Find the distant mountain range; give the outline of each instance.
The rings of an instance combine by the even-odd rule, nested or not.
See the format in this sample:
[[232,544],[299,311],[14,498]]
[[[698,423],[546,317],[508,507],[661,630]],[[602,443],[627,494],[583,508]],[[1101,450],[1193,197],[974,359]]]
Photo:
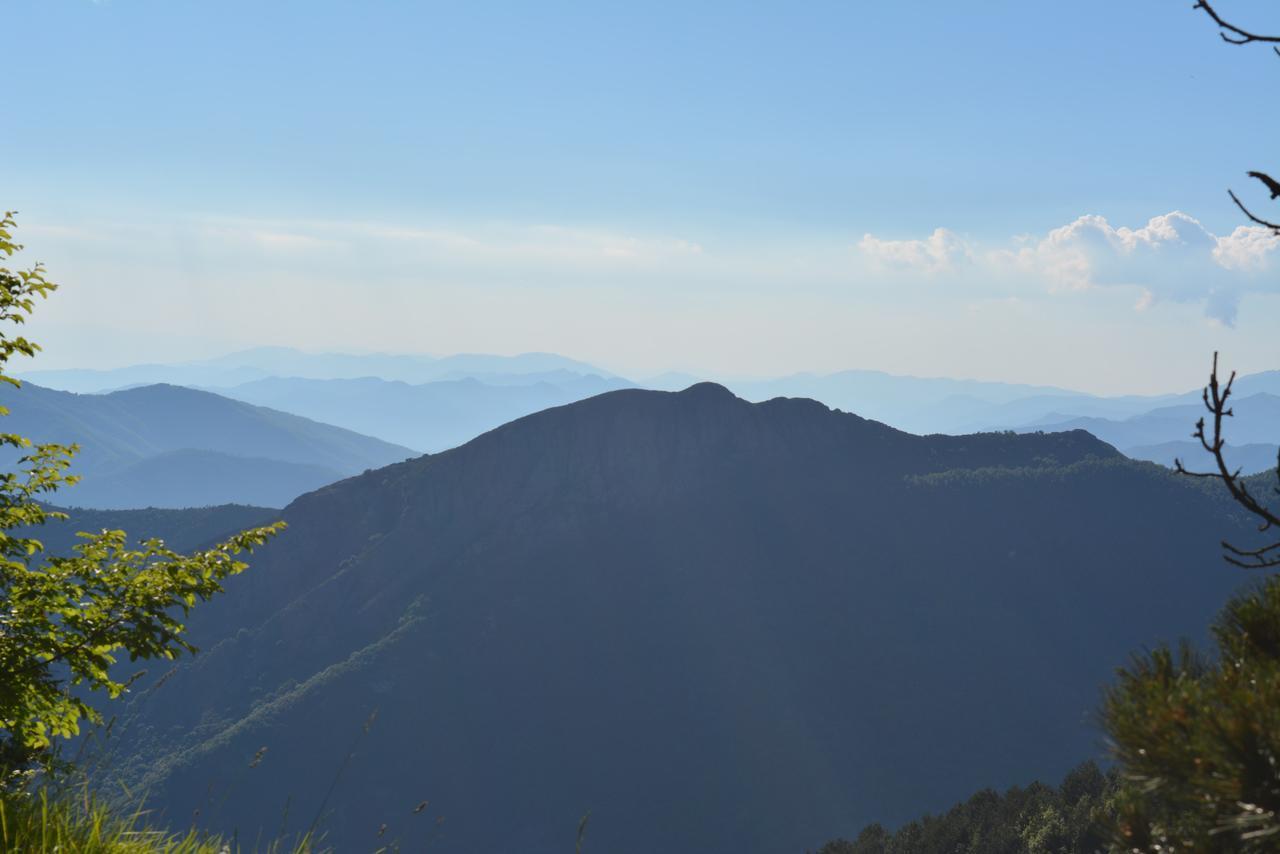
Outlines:
[[[1206,411],[1198,399],[1194,402],[1160,407],[1121,420],[1095,417],[1064,418],[1056,413],[1019,429],[1023,431],[1040,430],[1047,432],[1082,429],[1115,446],[1131,457],[1172,465],[1174,458],[1180,458],[1191,468],[1202,468],[1210,462],[1208,455],[1198,442],[1190,438],[1196,422]],[[1248,474],[1275,468],[1277,464],[1277,442],[1280,438],[1280,396],[1261,392],[1234,398],[1231,408],[1235,414],[1226,424],[1225,431],[1231,442],[1227,450],[1228,460]]]
[[206,360],[167,364],[146,364],[113,369],[36,370],[19,373],[20,378],[51,388],[82,393],[105,392],[138,385],[169,384],[196,387],[227,387],[272,377],[323,379],[350,379],[373,377],[407,383],[419,383],[474,377],[501,383],[503,377],[558,372],[612,376],[607,372],[582,362],[553,354],[531,353],[512,356],[461,354],[443,357],[420,355],[351,354],[312,354],[285,347],[260,347]]
[[[847,371],[828,375],[799,374],[766,381],[731,381],[725,384],[747,399],[758,401],[777,396],[813,398],[840,409],[883,421],[908,432],[957,434],[996,429],[1057,429],[1071,419],[1092,418],[1119,421],[1157,411],[1171,422],[1190,414],[1192,419],[1178,424],[1178,436],[1164,436],[1162,440],[1183,439],[1202,410],[1199,389],[1169,395],[1104,397],[1049,387],[935,378],[906,377],[868,371]],[[1280,370],[1239,377],[1234,392],[1237,400],[1262,394],[1280,397]],[[1256,413],[1253,428],[1266,431],[1271,442],[1280,431],[1280,419],[1274,418],[1274,410],[1268,409]],[[1243,426],[1243,417],[1231,425],[1235,430]]]
[[877,371],[851,370],[830,374],[796,374],[769,380],[727,381],[727,386],[747,400],[762,401],[777,397],[803,397],[818,400],[832,407],[884,422],[904,430],[921,434],[971,432],[974,426],[989,419],[994,411],[1006,413],[1021,400],[1052,400],[1060,402],[1089,399],[1088,395],[1051,387],[940,378],[923,378],[893,375]]
[[[672,373],[634,382],[583,362],[552,354],[446,356],[312,354],[269,346],[209,360],[169,365],[144,365],[107,371],[35,371],[26,377],[65,390],[93,391],[161,381],[208,389],[225,396],[336,425],[420,451],[435,452],[455,446],[514,418],[611,390],[635,386],[678,391],[700,380],[697,375]],[[762,401],[777,397],[805,397],[912,432],[959,434],[988,430],[1087,429],[1134,457],[1167,463],[1187,439],[1199,412],[1199,390],[1161,395],[1101,397],[1055,387],[894,375],[875,371],[853,370],[827,374],[796,374],[768,380],[736,379],[724,383],[747,400]],[[1240,409],[1228,438],[1246,472],[1268,467],[1280,434],[1280,412],[1256,400]],[[1280,396],[1280,370],[1239,377],[1236,388],[1237,400]],[[294,479],[300,485],[310,477],[299,471]]]
[[528,375],[526,383],[517,384],[510,378],[482,382],[474,378],[414,384],[368,377],[359,379],[328,379],[270,378],[216,391],[228,397],[306,416],[427,452],[435,452],[454,447],[518,417],[631,385],[624,380],[563,372]]
[[[1194,471],[1213,470],[1213,461],[1197,441],[1187,440],[1129,447],[1124,450],[1125,454],[1133,459],[1146,460],[1172,468],[1180,459],[1188,469]],[[1274,471],[1280,463],[1280,449],[1274,444],[1257,443],[1239,446],[1227,445],[1224,449],[1224,456],[1230,469],[1238,469],[1247,474]]]
[[[27,381],[21,389],[0,386],[0,403],[11,410],[2,427],[38,442],[78,443],[81,449],[71,470],[83,478],[81,483],[58,493],[58,500],[79,506],[103,508],[200,506],[229,503],[282,506],[303,493],[348,476],[417,455],[413,450],[326,424],[196,390],[168,385],[148,386],[101,395],[83,395],[46,389]],[[18,454],[10,452],[3,461],[12,467]]]
[[[1206,413],[1200,400],[1190,403],[1161,407],[1121,420],[1098,418],[1075,418],[1063,419],[1058,415],[1046,417],[1023,428],[1053,431],[1084,429],[1101,439],[1122,448],[1190,437],[1197,420]],[[1280,438],[1280,396],[1266,393],[1259,393],[1249,396],[1238,396],[1233,399],[1231,407],[1235,414],[1226,424],[1230,437],[1240,444],[1272,442]]]
[[751,403],[704,383],[679,393],[621,390],[520,418],[453,450],[401,463],[311,492],[283,511],[289,527],[220,598],[192,613],[192,639],[205,650],[162,684],[139,682],[114,734],[127,761],[116,771],[175,820],[193,815],[218,830],[300,829],[318,815],[337,850],[368,850],[394,839],[403,850],[562,852],[590,809],[589,848],[624,854],[660,851],[796,852],[878,821],[891,825],[975,791],[1059,775],[1100,748],[1091,722],[1099,690],[1132,650],[1159,640],[1198,635],[1228,594],[1250,578],[1223,565],[1216,544],[1225,536],[1247,545],[1257,533],[1211,485],[1125,458],[1086,432],[917,437],[804,399]]

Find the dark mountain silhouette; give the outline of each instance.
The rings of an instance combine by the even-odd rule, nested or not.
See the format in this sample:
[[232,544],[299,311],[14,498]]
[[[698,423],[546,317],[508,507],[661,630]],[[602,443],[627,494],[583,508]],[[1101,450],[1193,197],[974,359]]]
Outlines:
[[131,763],[117,769],[176,821],[192,816],[226,832],[305,827],[318,813],[338,850],[368,850],[395,838],[407,850],[545,852],[567,850],[581,815],[591,809],[590,849],[614,852],[795,851],[879,821],[892,825],[978,791],[1060,775],[1101,747],[1091,722],[1100,687],[1134,647],[1197,632],[1244,576],[1223,566],[1216,545],[1224,535],[1248,543],[1252,528],[1206,485],[1124,457],[1085,432],[918,437],[802,399],[749,403],[704,383],[679,393],[622,390],[528,416],[453,450],[387,467],[310,493],[284,510],[289,528],[222,597],[193,613],[194,640],[206,650],[158,689],[141,684],[116,732]]
[[[0,387],[0,402],[12,412],[3,419],[3,428],[41,442],[78,443],[81,449],[72,468],[85,479],[59,496],[63,501],[82,506],[194,506],[235,502],[283,505],[301,493],[349,475],[416,455],[412,450],[340,428],[201,391],[166,385],[148,386],[101,395],[78,395],[24,383],[22,388]],[[11,466],[18,454],[10,452],[3,460]]]

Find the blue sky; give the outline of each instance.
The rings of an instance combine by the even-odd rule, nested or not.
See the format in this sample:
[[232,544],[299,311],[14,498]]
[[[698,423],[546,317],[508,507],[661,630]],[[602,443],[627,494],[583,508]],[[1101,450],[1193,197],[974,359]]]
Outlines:
[[[1259,109],[1280,78],[1280,61],[1264,50],[1228,47],[1189,2],[613,3],[175,2],[16,0],[3,11],[8,74],[0,148],[0,206],[21,210],[21,236],[67,285],[34,324],[47,367],[197,357],[252,344],[421,352],[554,350],[636,375],[674,369],[753,375],[860,367],[907,373],[1050,382],[1101,391],[1155,391],[1196,385],[1214,346],[1247,371],[1279,367],[1272,324],[1280,305],[1280,245],[1245,231],[1224,190],[1231,185],[1263,201],[1242,175],[1250,167],[1280,172],[1276,111]],[[1280,31],[1280,10],[1261,0],[1220,0],[1224,16]]]

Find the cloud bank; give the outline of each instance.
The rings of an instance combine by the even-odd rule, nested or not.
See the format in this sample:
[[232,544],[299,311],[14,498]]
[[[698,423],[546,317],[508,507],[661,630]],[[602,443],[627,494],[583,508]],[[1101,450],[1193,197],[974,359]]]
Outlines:
[[997,247],[981,246],[941,227],[923,240],[885,240],[866,233],[857,247],[874,268],[933,277],[945,275],[1013,278],[1051,292],[1123,287],[1137,291],[1136,309],[1143,310],[1163,300],[1204,304],[1206,316],[1229,326],[1234,325],[1241,296],[1248,292],[1280,293],[1280,236],[1261,226],[1241,226],[1225,236],[1214,235],[1201,222],[1180,210],[1152,218],[1142,228],[1115,227],[1100,215],[1085,215],[1040,237],[1023,237]]
[[[140,220],[24,220],[21,235],[32,258],[46,258],[65,290],[40,310],[30,334],[46,346],[41,368],[197,359],[267,342],[321,351],[349,348],[403,352],[562,352],[639,376],[675,369],[737,376],[865,367],[919,375],[964,375],[1089,388],[1110,393],[1153,392],[1195,384],[1202,353],[1230,349],[1233,364],[1259,370],[1276,367],[1274,333],[1267,319],[1280,301],[1280,238],[1246,226],[1218,236],[1188,215],[1176,212],[1125,227],[1091,215],[1032,236],[977,240],[960,231],[931,227],[908,241],[875,234],[851,241],[847,235],[671,229],[614,223],[544,223],[450,219],[386,221],[208,216]],[[1128,311],[1157,305],[1137,323]],[[1237,330],[1228,330],[1244,297]]]

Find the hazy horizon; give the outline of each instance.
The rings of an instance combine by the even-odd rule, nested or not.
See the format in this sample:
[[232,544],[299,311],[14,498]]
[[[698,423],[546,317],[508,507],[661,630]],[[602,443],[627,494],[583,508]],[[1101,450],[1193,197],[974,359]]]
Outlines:
[[[14,373],[19,378],[30,376],[32,382],[39,384],[40,374],[70,371],[110,372],[124,369],[154,366],[195,366],[224,362],[229,365],[244,364],[237,357],[248,356],[259,351],[278,351],[313,357],[369,357],[445,359],[457,357],[484,357],[515,358],[523,356],[550,356],[582,363],[583,368],[638,384],[659,380],[669,376],[685,376],[693,381],[758,383],[804,376],[824,377],[845,373],[881,374],[892,378],[1006,384],[1040,388],[1104,397],[1173,395],[1195,390],[1199,385],[1196,379],[1184,387],[1171,387],[1149,392],[1126,392],[1108,393],[1041,382],[1025,382],[981,376],[901,373],[874,367],[850,367],[832,370],[799,370],[785,373],[763,374],[729,374],[676,367],[652,373],[630,374],[571,354],[546,351],[530,351],[499,353],[480,353],[402,352],[383,350],[313,350],[274,344],[264,344],[190,359],[154,359],[116,364],[93,364],[73,363],[54,365],[47,362],[43,353],[22,363]],[[267,375],[288,377],[288,371],[267,371]],[[475,371],[459,371],[462,375],[484,377]],[[1257,372],[1240,371],[1241,376],[1277,369],[1266,368]]]
[[[15,31],[58,35],[9,45],[19,76],[7,106],[29,129],[0,139],[0,176],[30,255],[48,262],[64,289],[39,311],[29,333],[46,348],[37,368],[189,360],[268,343],[312,349],[568,354],[630,377],[676,371],[723,376],[769,376],[854,369],[1052,385],[1098,393],[1154,393],[1201,383],[1213,350],[1244,373],[1277,367],[1271,318],[1280,306],[1280,237],[1244,223],[1225,190],[1260,204],[1264,191],[1243,173],[1263,161],[1280,119],[1255,107],[1255,82],[1274,56],[1224,47],[1205,17],[1159,3],[987,4],[980,11],[945,3],[805,7],[653,4],[583,12],[571,5],[474,7],[218,4],[84,2],[16,3],[6,12]],[[1265,3],[1241,0],[1231,15],[1264,18]],[[1234,133],[1235,117],[1248,114],[1250,133]]]

